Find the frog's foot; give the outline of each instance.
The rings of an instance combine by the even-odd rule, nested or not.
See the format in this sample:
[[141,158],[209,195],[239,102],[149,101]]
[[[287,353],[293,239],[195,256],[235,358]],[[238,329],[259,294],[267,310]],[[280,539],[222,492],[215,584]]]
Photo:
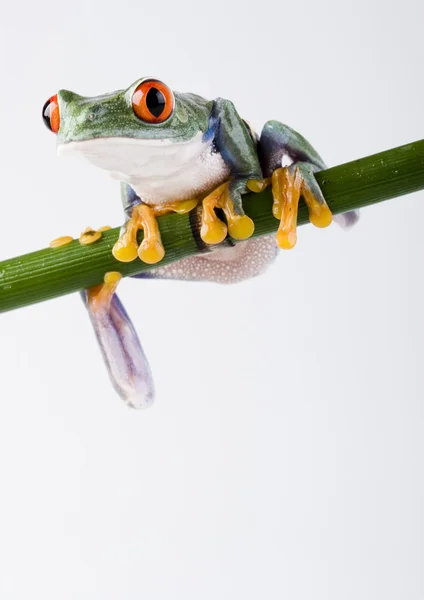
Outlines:
[[198,205],[199,201],[197,198],[192,199],[172,202],[165,205],[160,206],[156,206],[154,209],[155,215],[158,216],[172,212],[180,214],[186,214],[192,210]]
[[[116,243],[112,251],[115,258],[122,262],[130,262],[139,257],[142,261],[150,264],[154,264],[160,261],[163,257],[165,253],[162,243],[156,217],[173,212],[180,214],[184,214],[190,211],[196,207],[198,203],[198,199],[189,199],[191,200],[177,201],[161,206],[151,207],[145,204],[139,204],[134,207],[131,216],[126,225],[124,233]],[[144,239],[140,246],[138,246],[137,239],[137,233],[139,229],[144,229]]]
[[103,232],[111,229],[111,226],[104,226],[96,230],[88,227],[81,233],[79,237],[79,241],[81,245],[89,245],[95,242],[101,238]]
[[[102,232],[112,229],[110,226],[104,226],[96,230],[92,229],[91,227],[87,227],[81,234],[79,237],[80,244],[84,245],[88,245],[93,243],[102,237]],[[62,236],[52,240],[49,244],[50,248],[57,248],[68,244],[74,240],[74,238],[70,236]]]
[[107,272],[104,277],[104,283],[93,287],[87,290],[87,304],[89,309],[94,313],[101,313],[108,310],[113,296],[123,275],[118,272]]
[[271,185],[271,177],[266,178],[257,180],[253,179],[247,181],[247,188],[251,191],[257,193],[259,193],[263,191],[270,185]]
[[91,288],[81,294],[85,303],[111,379],[116,390],[129,406],[136,408],[145,408],[151,405],[154,399],[154,388],[150,368],[133,325],[115,292],[121,277],[120,272],[109,272],[104,277],[104,283]]
[[[237,240],[243,240],[251,237],[254,231],[254,224],[251,218],[244,214],[242,210],[236,211],[234,204],[231,198],[229,188],[230,182],[225,182],[204,198],[202,212],[202,222],[200,234],[203,241],[208,244],[218,244],[224,240],[228,232],[230,236]],[[220,220],[215,213],[215,208],[222,209],[226,218],[227,224]]]
[[307,163],[296,163],[290,166],[276,169],[272,174],[273,214],[280,222],[276,237],[278,246],[283,249],[292,249],[297,241],[297,218],[299,198],[302,194],[308,208],[310,222],[318,227],[326,227],[332,223],[332,214],[315,179],[311,165]]
[[68,244],[72,242],[74,238],[70,236],[62,236],[57,238],[56,238],[49,243],[49,247],[52,248],[56,248],[61,247]]
[[[154,209],[145,204],[138,204],[133,209],[130,218],[125,227],[125,231],[114,245],[112,252],[116,259],[121,262],[130,262],[134,260],[139,256],[142,261],[151,264],[159,262],[163,257],[165,253],[162,243]],[[139,229],[143,229],[144,233],[144,238],[139,247],[137,240],[137,233]]]

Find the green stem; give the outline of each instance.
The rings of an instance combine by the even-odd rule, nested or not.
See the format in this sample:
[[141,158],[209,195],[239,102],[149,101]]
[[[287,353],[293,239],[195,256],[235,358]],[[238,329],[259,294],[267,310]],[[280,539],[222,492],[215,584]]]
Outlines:
[[[144,264],[139,260],[129,263],[120,263],[113,258],[111,250],[119,234],[119,227],[104,233],[100,241],[88,246],[83,246],[76,240],[65,246],[54,249],[48,248],[0,262],[0,312],[6,311],[84,289],[102,283],[104,274],[109,271],[119,271],[125,276],[143,272],[156,266]],[[410,144],[331,168],[315,175],[331,210],[335,214],[362,207],[416,191],[424,188],[424,139]],[[165,264],[199,252],[199,247],[193,234],[193,216],[170,214],[158,219],[166,254],[161,264]],[[245,211],[255,222],[255,236],[264,235],[276,231],[279,222],[271,215],[272,196],[269,188],[259,194],[246,194],[244,202]],[[299,212],[298,224],[308,223],[307,210],[302,201]]]

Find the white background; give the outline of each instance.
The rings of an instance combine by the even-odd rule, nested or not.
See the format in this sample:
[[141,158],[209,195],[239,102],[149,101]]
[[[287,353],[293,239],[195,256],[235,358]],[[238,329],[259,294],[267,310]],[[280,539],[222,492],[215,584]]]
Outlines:
[[[355,231],[300,229],[297,249],[283,254],[263,277],[235,286],[125,280],[119,292],[139,331],[155,376],[158,397],[153,408],[141,413],[127,408],[112,391],[86,314],[77,295],[0,315],[0,599],[169,600],[255,599],[326,600],[422,598],[424,593],[423,556],[424,445],[423,426],[423,192],[364,210]],[[424,137],[423,42],[424,10],[422,0],[383,0],[276,2],[103,1],[27,2],[5,3],[0,20],[1,102],[0,259],[41,248],[60,234],[78,235],[85,226],[122,223],[118,184],[90,165],[56,157],[54,136],[45,129],[40,115],[43,102],[62,87],[90,96],[120,88],[145,75],[158,76],[176,90],[232,99],[241,114],[259,129],[267,119],[280,119],[305,134],[331,166]]]

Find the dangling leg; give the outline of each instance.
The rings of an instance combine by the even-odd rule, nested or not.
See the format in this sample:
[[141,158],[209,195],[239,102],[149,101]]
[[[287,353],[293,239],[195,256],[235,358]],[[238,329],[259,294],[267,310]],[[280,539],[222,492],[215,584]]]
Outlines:
[[[258,145],[258,151],[262,169],[266,179],[258,182],[249,182],[248,187],[254,191],[258,191],[271,181],[274,200],[273,215],[281,221],[277,236],[278,245],[282,248],[292,248],[296,242],[296,229],[298,202],[302,194],[308,207],[310,220],[313,224],[319,227],[327,227],[332,221],[332,216],[320,188],[315,179],[314,173],[327,167],[317,152],[302,136],[285,125],[276,121],[269,121],[264,127]],[[357,221],[358,215],[356,211],[351,211],[335,218],[339,223],[346,226],[353,224]],[[281,167],[284,159],[291,163],[289,167]]]
[[150,368],[133,325],[115,291],[121,278],[119,273],[112,272],[105,275],[103,284],[93,287],[82,293],[82,297],[87,309],[113,385],[117,392],[128,405],[134,408],[147,408],[154,402],[154,387]]

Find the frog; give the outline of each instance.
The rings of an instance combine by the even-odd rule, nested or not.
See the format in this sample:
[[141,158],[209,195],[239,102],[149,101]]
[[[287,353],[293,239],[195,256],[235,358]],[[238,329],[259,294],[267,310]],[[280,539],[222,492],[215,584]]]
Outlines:
[[[239,115],[232,101],[218,97],[210,101],[199,95],[174,91],[162,80],[149,76],[140,78],[124,89],[92,97],[86,97],[64,89],[49,98],[42,108],[43,120],[49,130],[57,135],[58,155],[78,154],[119,181],[125,221],[112,252],[118,263],[138,260],[156,266],[135,276],[141,278],[234,283],[260,275],[275,259],[279,249],[293,249],[297,240],[297,215],[300,198],[307,204],[311,224],[323,228],[331,224],[333,217],[315,177],[315,173],[327,167],[321,157],[304,136],[277,120],[267,121],[258,135],[251,125]],[[116,291],[121,277],[119,270],[105,274],[103,283],[83,291],[82,295],[113,385],[120,396],[131,408],[147,408],[153,404],[155,391],[151,370],[138,335]],[[160,264],[165,254],[156,217],[171,212],[194,215],[190,221],[200,253],[166,265]],[[243,211],[243,196],[249,192],[259,192],[271,185],[273,198],[272,213],[280,221],[276,235],[253,237],[255,223]],[[357,211],[351,211],[333,218],[348,228],[358,220]],[[139,245],[136,235],[141,228],[144,235]],[[102,233],[89,231],[86,237],[96,233],[96,240]]]

